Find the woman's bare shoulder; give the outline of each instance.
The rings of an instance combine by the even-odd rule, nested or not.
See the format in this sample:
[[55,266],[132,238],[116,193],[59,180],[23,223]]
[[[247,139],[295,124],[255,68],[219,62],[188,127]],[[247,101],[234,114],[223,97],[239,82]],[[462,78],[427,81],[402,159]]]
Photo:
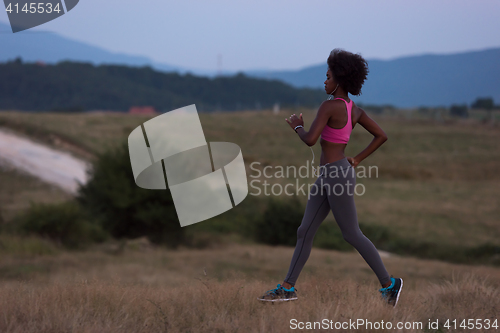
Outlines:
[[327,113],[331,116],[335,116],[340,113],[345,112],[345,104],[343,101],[339,100],[325,100],[321,105],[319,109],[320,110]]
[[360,107],[353,102],[352,112],[352,117],[353,125],[355,125],[361,117],[362,116],[365,114],[365,111]]

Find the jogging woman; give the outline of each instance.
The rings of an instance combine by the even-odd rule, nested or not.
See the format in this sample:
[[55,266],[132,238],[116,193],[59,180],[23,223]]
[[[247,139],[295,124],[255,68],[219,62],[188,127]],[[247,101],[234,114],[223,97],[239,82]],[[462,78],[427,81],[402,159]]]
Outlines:
[[[321,136],[320,142],[322,150],[320,161],[320,174],[311,189],[303,218],[297,232],[297,242],[288,272],[283,283],[265,293],[259,300],[266,301],[288,301],[297,299],[295,287],[296,281],[310,254],[315,233],[331,210],[345,240],[354,246],[374,272],[381,283],[382,289],[379,290],[386,301],[393,306],[397,304],[403,283],[402,279],[390,277],[375,247],[359,228],[353,194],[356,180],[354,168],[383,144],[387,140],[387,136],[377,123],[368,116],[363,109],[356,106],[347,94],[360,95],[362,86],[368,73],[367,62],[359,55],[335,48],[327,59],[328,69],[326,73],[325,90],[330,96],[320,107],[309,131],[305,131],[302,114],[298,117],[294,114],[285,120],[305,144],[312,147]],[[358,123],[375,137],[364,150],[354,157],[345,157],[344,152],[353,127]]]

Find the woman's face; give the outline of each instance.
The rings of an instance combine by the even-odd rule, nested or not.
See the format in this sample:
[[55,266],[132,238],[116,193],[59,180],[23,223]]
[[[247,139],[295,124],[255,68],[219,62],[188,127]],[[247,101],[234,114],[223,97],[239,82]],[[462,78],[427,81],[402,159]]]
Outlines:
[[325,87],[325,90],[327,94],[331,94],[336,88],[337,84],[334,79],[333,75],[330,69],[328,69],[326,73],[326,76],[327,78],[324,83]]

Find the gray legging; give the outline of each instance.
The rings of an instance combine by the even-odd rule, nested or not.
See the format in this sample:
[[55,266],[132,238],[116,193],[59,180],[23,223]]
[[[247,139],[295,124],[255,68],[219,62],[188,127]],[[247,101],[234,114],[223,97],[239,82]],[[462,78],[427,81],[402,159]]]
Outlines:
[[354,170],[345,157],[344,159],[328,164],[321,168],[322,173],[311,188],[304,216],[297,232],[297,242],[288,273],[284,281],[294,285],[310,254],[315,233],[331,209],[335,219],[341,230],[344,239],[349,243],[354,246],[375,273],[382,285],[390,281],[390,277],[374,245],[360,230],[358,223],[354,199],[353,195],[356,179]]

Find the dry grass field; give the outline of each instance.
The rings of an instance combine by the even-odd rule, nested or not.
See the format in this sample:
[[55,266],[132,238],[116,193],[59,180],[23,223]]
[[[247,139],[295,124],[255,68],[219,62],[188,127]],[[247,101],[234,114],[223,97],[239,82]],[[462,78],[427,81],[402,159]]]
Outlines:
[[[421,322],[423,326],[400,330],[392,329],[375,331],[434,332],[458,331],[471,332],[493,332],[497,329],[463,329],[458,326],[463,319],[500,320],[500,270],[497,266],[465,265],[386,254],[383,259],[390,273],[404,279],[403,293],[396,309],[382,305],[377,291],[379,287],[373,273],[357,253],[314,249],[297,283],[299,301],[285,304],[262,304],[255,298],[283,280],[294,248],[259,245],[233,235],[222,236],[203,249],[183,248],[175,251],[153,246],[144,240],[96,245],[84,251],[67,251],[52,243],[36,237],[21,238],[0,234],[0,332],[291,332],[290,320],[313,322],[325,319],[341,322],[362,319],[373,322],[410,323]],[[359,220],[366,224],[389,227],[398,237],[459,247],[487,244],[499,245],[500,233],[500,127],[472,119],[467,120],[410,118],[396,114],[374,117],[389,135],[389,141],[362,164],[378,167],[378,178],[357,179],[366,189],[365,194],[356,198]],[[249,178],[256,173],[250,167],[251,162],[259,162],[261,166],[302,166],[312,159],[311,153],[284,121],[287,114],[304,112],[307,129],[315,114],[309,110],[284,110],[277,116],[268,111],[252,112],[199,114],[207,141],[228,141],[240,145],[245,159]],[[0,112],[0,125],[87,159],[124,140],[130,131],[152,117],[105,113],[75,114]],[[72,198],[58,189],[16,171],[3,168],[0,172],[0,217],[7,221],[28,207],[30,202],[61,202]],[[356,126],[347,153],[356,154],[371,138]],[[457,319],[457,329],[447,329],[443,325],[447,319]],[[272,178],[268,182],[282,184],[296,181],[290,178]],[[375,330],[363,327],[338,331],[370,332]],[[440,329],[427,328],[429,320],[441,323]],[[313,182],[312,177],[300,180],[301,184]],[[319,164],[319,148],[317,144],[315,164]],[[238,216],[236,207],[228,216]],[[249,211],[245,200],[240,208]],[[304,205],[307,197],[299,196]]]
[[[290,332],[292,319],[302,322],[329,320],[336,322],[363,320],[373,322],[406,323],[428,325],[429,320],[443,324],[448,319],[498,319],[500,270],[491,267],[455,265],[434,261],[394,256],[383,258],[390,273],[404,278],[403,293],[396,308],[384,305],[378,296],[376,279],[358,254],[314,249],[297,284],[299,300],[291,303],[273,304],[259,302],[256,298],[279,283],[286,273],[293,248],[227,242],[210,249],[183,249],[172,251],[151,247],[144,243],[137,242],[126,246],[120,254],[112,254],[109,249],[97,248],[83,252],[70,253],[66,252],[36,257],[4,257],[2,267],[0,332],[273,332]],[[371,332],[364,325],[356,328],[338,331]],[[417,325],[403,332],[423,332]],[[441,326],[440,332],[447,331]]]
[[0,166],[0,182],[1,186],[0,193],[0,218],[10,221],[17,214],[30,207],[30,202],[45,203],[50,203],[66,201],[72,198],[72,196],[55,186],[50,185],[39,180],[31,176],[18,171],[10,166]]
[[[447,244],[473,246],[488,243],[499,245],[500,187],[500,127],[482,123],[473,117],[465,120],[447,119],[441,121],[414,117],[410,119],[397,115],[373,116],[389,135],[389,141],[359,166],[378,168],[378,177],[373,173],[371,178],[358,178],[357,182],[365,186],[365,194],[356,198],[359,218],[361,223],[388,226],[399,236],[407,238],[443,242]],[[247,174],[250,182],[257,173],[251,169],[259,167],[293,166],[298,168],[309,164],[312,158],[311,150],[300,141],[284,121],[286,114],[303,112],[307,129],[315,115],[314,110],[283,110],[279,115],[273,115],[270,111],[199,114],[207,141],[223,141],[234,142],[240,146],[247,166]],[[93,154],[104,151],[126,139],[130,131],[152,117],[102,112],[67,114],[50,113],[36,114],[17,112],[0,112],[0,126],[6,126],[53,146],[68,150],[78,156],[92,160]],[[22,191],[21,186],[6,185],[0,193],[6,219],[27,206],[29,200],[25,196],[14,203],[1,197]],[[347,154],[354,155],[370,142],[370,134],[356,126],[347,149]],[[296,184],[296,178],[273,178],[266,180],[271,184]],[[308,178],[298,178],[299,184],[309,184],[315,182],[311,171]],[[27,196],[34,200],[51,201],[41,193]],[[319,164],[319,142],[315,147],[315,167]],[[49,195],[56,201],[64,200],[64,193]],[[304,204],[308,198],[299,192],[299,196]],[[258,190],[250,188],[250,195],[256,194]],[[327,220],[333,221],[331,213]]]

